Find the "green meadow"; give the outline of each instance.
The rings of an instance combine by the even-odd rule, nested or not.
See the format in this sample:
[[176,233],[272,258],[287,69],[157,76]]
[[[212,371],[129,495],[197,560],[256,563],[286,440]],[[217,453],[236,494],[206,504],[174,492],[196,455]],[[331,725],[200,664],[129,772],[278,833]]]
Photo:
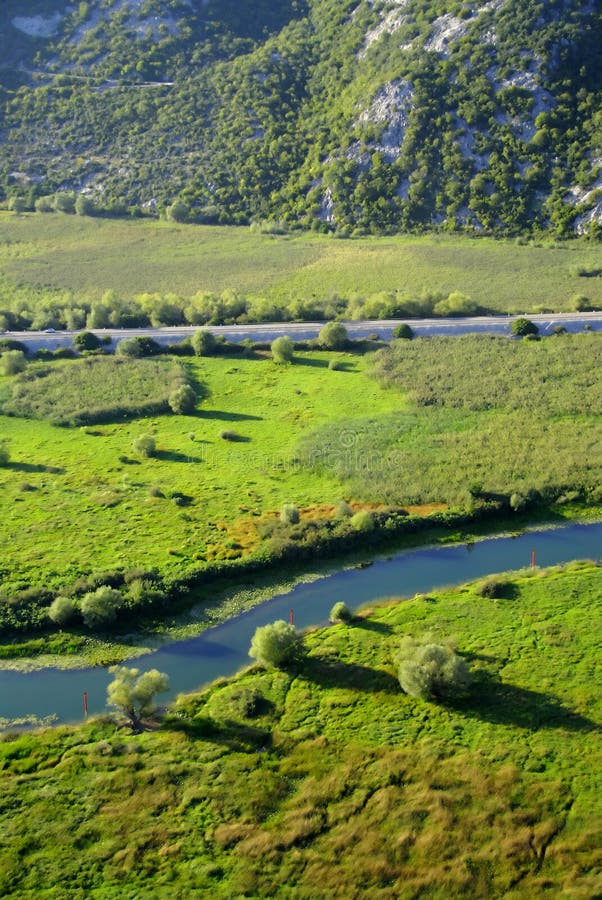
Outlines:
[[[600,691],[602,569],[581,562],[563,568],[507,576],[502,599],[485,598],[475,583],[367,610],[349,625],[340,624],[305,635],[306,657],[286,671],[251,668],[233,679],[218,681],[199,694],[182,697],[162,719],[136,734],[106,717],[75,727],[4,736],[0,741],[1,892],[3,897],[58,896],[104,900],[126,896],[151,898],[232,897],[457,898],[597,897],[602,889],[602,705]],[[401,693],[392,658],[402,635],[452,637],[474,673],[468,695],[445,704],[426,703]]]
[[252,233],[249,228],[193,226],[164,222],[109,220],[59,214],[27,214],[18,216],[0,212],[0,275],[5,303],[12,307],[71,296],[97,301],[107,290],[127,300],[147,292],[190,297],[202,291],[230,291],[261,297],[283,304],[296,299],[324,302],[336,294],[346,299],[396,291],[418,297],[429,292],[445,296],[457,290],[488,310],[500,312],[533,312],[539,309],[571,310],[575,294],[585,295],[593,305],[602,305],[599,246],[582,240],[542,244],[446,235],[377,237],[342,240],[315,234],[269,235]]

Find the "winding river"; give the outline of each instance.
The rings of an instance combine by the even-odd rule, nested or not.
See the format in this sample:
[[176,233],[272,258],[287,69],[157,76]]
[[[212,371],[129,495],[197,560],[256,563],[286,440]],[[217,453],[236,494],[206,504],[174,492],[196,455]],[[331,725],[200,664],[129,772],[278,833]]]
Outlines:
[[[602,554],[602,523],[574,524],[511,536],[484,539],[473,544],[436,546],[401,552],[393,557],[374,561],[369,567],[345,569],[312,582],[299,584],[290,592],[276,596],[247,612],[194,638],[170,643],[154,652],[134,660],[132,664],[142,670],[156,668],[170,675],[171,690],[166,702],[179,693],[195,690],[220,676],[229,676],[249,663],[248,648],[255,628],[278,619],[288,619],[292,608],[297,628],[325,624],[333,603],[343,599],[351,609],[388,596],[408,596],[463,582],[497,572],[530,566],[533,550],[537,565],[542,567],[582,559],[599,559]],[[104,667],[67,670],[48,668],[27,673],[5,670],[0,671],[0,718],[8,720],[34,716],[40,719],[52,717],[58,722],[77,722],[83,718],[83,692],[87,693],[89,714],[104,712],[107,685],[112,677]]]

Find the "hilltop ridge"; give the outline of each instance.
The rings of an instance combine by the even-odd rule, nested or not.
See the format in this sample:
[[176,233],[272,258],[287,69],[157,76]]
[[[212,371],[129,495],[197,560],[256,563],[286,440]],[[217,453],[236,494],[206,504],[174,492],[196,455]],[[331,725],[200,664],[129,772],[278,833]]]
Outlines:
[[221,224],[271,220],[285,228],[297,226],[348,234],[437,228],[509,233],[548,229],[559,236],[581,231],[598,237],[602,220],[601,0],[473,0],[288,0],[279,4],[200,0],[88,0],[73,6],[59,0],[7,1],[0,15],[0,188],[5,199],[20,195],[29,203],[60,190],[81,193],[103,209],[153,214],[179,199],[179,218]]

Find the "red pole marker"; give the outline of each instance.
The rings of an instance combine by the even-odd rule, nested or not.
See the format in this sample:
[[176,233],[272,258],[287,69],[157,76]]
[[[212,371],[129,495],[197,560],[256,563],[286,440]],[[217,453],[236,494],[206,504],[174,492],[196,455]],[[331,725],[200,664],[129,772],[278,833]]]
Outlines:
[[535,549],[532,549],[531,554],[531,567],[534,568],[536,564],[535,560],[536,558],[536,553]]
[[83,703],[85,716],[87,719],[88,715],[88,706],[87,693],[88,692],[84,691],[83,696]]
[[290,610],[289,617],[290,625],[293,626],[294,626],[294,612],[292,608]]

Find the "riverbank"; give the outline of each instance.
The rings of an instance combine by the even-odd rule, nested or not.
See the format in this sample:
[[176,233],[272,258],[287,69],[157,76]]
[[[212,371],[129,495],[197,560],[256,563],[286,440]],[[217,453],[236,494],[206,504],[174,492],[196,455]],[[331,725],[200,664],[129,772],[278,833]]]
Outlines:
[[143,628],[129,629],[122,634],[94,635],[66,630],[59,634],[37,637],[0,644],[0,671],[30,672],[47,668],[75,669],[91,666],[107,666],[150,653],[169,643],[189,639],[248,611],[278,595],[287,595],[298,585],[311,583],[345,569],[367,564],[413,548],[435,545],[462,545],[506,534],[519,534],[532,529],[563,527],[566,523],[602,521],[602,507],[586,507],[570,505],[555,508],[553,516],[549,510],[540,510],[527,516],[503,516],[494,522],[478,520],[459,530],[425,525],[424,531],[405,534],[400,538],[385,540],[378,546],[336,554],[326,559],[316,559],[310,568],[306,563],[290,561],[287,565],[287,577],[273,567],[223,578],[205,584],[188,597],[188,607],[166,620],[160,618],[148,621]]
[[[249,669],[233,679],[219,679],[202,691],[181,698],[160,725],[134,735],[105,715],[80,725],[0,738],[0,826],[4,840],[0,890],[5,898],[60,891],[66,895],[211,896],[221,900],[244,893],[267,896],[283,889],[307,896],[353,896],[358,886],[370,896],[403,897],[444,889],[449,898],[511,895],[519,882],[521,895],[596,896],[600,888],[602,832],[602,695],[592,673],[600,654],[602,568],[582,563],[513,576],[499,600],[478,595],[475,584],[429,592],[410,601],[379,606],[350,626],[338,625],[305,633],[306,660],[293,671]],[[474,673],[469,695],[444,704],[419,701],[401,692],[392,658],[402,635],[452,637]]]

